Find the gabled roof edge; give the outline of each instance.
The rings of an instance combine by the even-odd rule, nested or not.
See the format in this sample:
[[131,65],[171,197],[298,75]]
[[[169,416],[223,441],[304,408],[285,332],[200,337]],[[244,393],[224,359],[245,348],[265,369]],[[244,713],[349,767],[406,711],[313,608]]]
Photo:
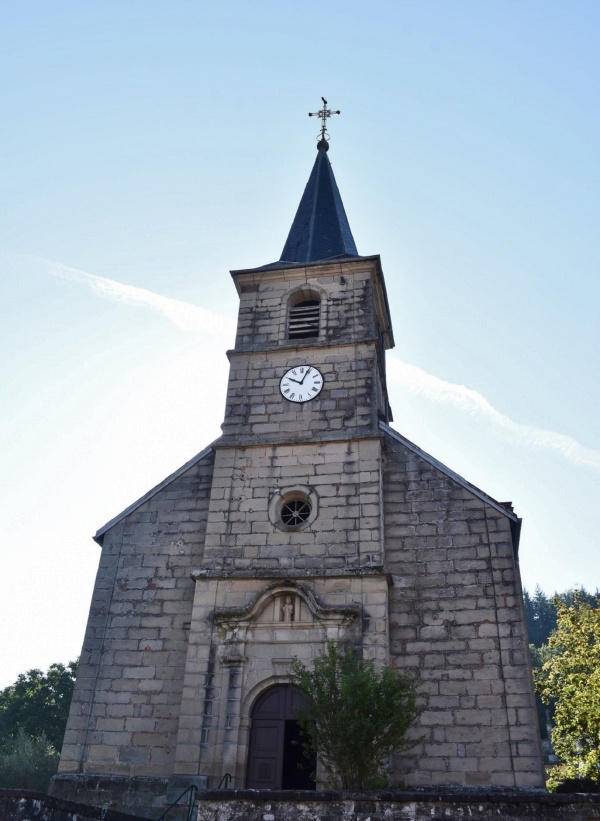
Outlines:
[[101,547],[105,533],[124,518],[146,502],[197,463],[210,454],[216,441],[214,442],[174,472],[116,516],[100,528],[98,529],[93,538]]
[[509,510],[490,496],[472,484],[404,437],[385,423],[380,421],[379,426],[382,431],[398,441],[414,453],[422,458],[430,464],[486,503],[505,516],[516,525],[520,525],[521,519],[513,512]]

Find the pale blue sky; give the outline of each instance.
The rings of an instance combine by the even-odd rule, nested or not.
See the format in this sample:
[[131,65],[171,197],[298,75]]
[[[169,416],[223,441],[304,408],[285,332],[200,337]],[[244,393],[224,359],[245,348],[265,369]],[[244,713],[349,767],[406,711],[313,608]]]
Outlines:
[[25,669],[71,659],[79,653],[99,552],[90,535],[99,527],[218,436],[238,299],[227,271],[278,259],[313,161],[318,124],[306,116],[324,97],[343,114],[331,123],[331,159],[360,254],[382,255],[397,342],[389,367],[395,428],[500,501],[511,500],[524,520],[520,554],[524,584],[551,592],[578,584],[600,586],[597,532],[600,457],[598,316],[600,311],[598,210],[600,125],[599,74],[600,4],[595,2],[419,0],[221,3],[139,0],[25,2],[0,9],[0,64],[2,86],[0,265],[2,426],[0,622],[2,626],[1,687]]

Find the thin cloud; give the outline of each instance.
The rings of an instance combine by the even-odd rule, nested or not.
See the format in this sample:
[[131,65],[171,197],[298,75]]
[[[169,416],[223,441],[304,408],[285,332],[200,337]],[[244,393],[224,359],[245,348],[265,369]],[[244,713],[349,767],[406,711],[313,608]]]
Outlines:
[[393,356],[388,356],[387,363],[388,376],[412,392],[435,402],[453,406],[472,416],[484,419],[491,423],[512,441],[535,448],[557,452],[571,464],[600,470],[600,451],[586,448],[571,437],[562,434],[528,425],[518,423],[496,410],[485,397],[476,391],[460,385],[447,382],[424,371],[415,366],[405,363]]
[[124,284],[111,279],[95,275],[51,261],[43,261],[49,273],[58,278],[84,284],[100,297],[110,300],[124,302],[129,304],[147,307],[163,315],[184,332],[199,332],[211,334],[235,331],[235,322],[231,319],[186,302],[160,295],[140,287]]
[[[387,356],[387,376],[412,392],[437,403],[454,406],[470,416],[482,418],[490,423],[510,441],[531,447],[556,452],[573,465],[600,470],[600,451],[587,448],[571,437],[555,432],[515,422],[495,409],[485,397],[476,391],[463,386],[447,382],[393,356]],[[147,307],[163,315],[183,331],[213,334],[231,333],[235,332],[235,322],[230,318],[182,301],[163,296],[139,287],[128,285],[49,261],[43,261],[49,273],[59,278],[84,284],[103,298]]]

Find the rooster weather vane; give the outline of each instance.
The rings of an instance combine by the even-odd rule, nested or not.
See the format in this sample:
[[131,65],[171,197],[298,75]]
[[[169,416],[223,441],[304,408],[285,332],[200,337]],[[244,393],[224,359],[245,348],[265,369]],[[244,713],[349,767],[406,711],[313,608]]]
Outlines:
[[327,151],[329,147],[328,140],[329,135],[326,126],[326,120],[335,114],[339,115],[341,112],[338,110],[332,110],[327,108],[327,100],[322,96],[323,108],[316,112],[312,112],[307,115],[312,118],[313,116],[320,117],[322,123],[320,133],[320,138],[317,147],[318,149],[323,148]]

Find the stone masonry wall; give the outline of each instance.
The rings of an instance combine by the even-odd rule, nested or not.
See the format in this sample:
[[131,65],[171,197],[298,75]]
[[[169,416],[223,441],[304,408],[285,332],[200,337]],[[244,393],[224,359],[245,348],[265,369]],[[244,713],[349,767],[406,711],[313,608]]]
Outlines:
[[[321,298],[321,332],[319,340],[322,344],[341,344],[361,339],[372,339],[378,337],[372,292],[372,279],[374,267],[372,262],[344,263],[313,266],[309,269],[293,268],[269,271],[257,271],[236,276],[240,298],[236,350],[262,350],[281,346],[286,340],[287,309],[289,297],[300,288],[317,292]],[[294,345],[314,344],[312,340],[294,340]]]
[[520,581],[511,534],[512,514],[484,500],[388,435],[384,468],[384,491],[386,566],[394,577],[390,598],[390,650],[398,666],[414,670],[421,692],[429,700],[413,735],[422,739],[413,751],[395,760],[394,767],[397,772],[407,771],[406,782],[412,786],[461,785],[468,787],[541,787],[544,783],[532,684],[526,639]]
[[[133,821],[139,821],[143,814],[140,810],[140,802],[136,802],[133,808],[135,815],[130,815],[101,806],[80,803],[69,800],[63,800],[46,794],[16,789],[0,789],[0,818],[4,821]],[[157,816],[156,808],[150,806],[147,818],[153,818]]]
[[[374,565],[382,563],[382,530],[380,496],[381,467],[379,439],[365,439],[351,442],[318,442],[289,445],[217,449],[203,561],[198,567],[213,569],[257,570],[261,568],[286,573],[291,569],[302,570],[309,568],[351,568],[363,564]],[[287,531],[278,525],[270,509],[274,501],[292,487],[305,487],[313,493],[317,514],[313,524],[299,531]]]
[[201,562],[214,456],[211,452],[106,532],[60,764],[59,773],[105,773],[128,776],[166,776],[172,772],[189,626],[191,618],[194,587],[189,568]]
[[[384,663],[388,658],[387,606],[388,582],[382,571],[381,466],[379,437],[347,442],[326,442],[229,448],[217,445],[203,561],[195,569],[196,589],[179,727],[176,772],[208,776],[216,785],[226,770],[235,774],[237,785],[243,784],[246,761],[250,707],[262,687],[286,681],[290,663],[296,652],[308,662],[323,648],[326,637],[340,639],[347,636],[364,646],[366,655]],[[316,518],[302,530],[285,530],[274,512],[274,505],[290,488],[302,487],[311,497]],[[268,596],[284,595],[284,590],[295,597],[298,618],[290,625],[277,624],[260,609],[255,613],[241,613],[264,593],[271,615],[274,608]],[[352,608],[350,633],[344,611]]]
[[[317,267],[309,273],[303,269],[255,272],[236,277],[241,300],[235,351],[229,352],[231,367],[223,432],[226,442],[241,444],[260,441],[280,442],[306,438],[306,432],[311,431],[315,436],[335,438],[376,434],[378,421],[385,410],[381,374],[381,333],[389,320],[377,315],[373,296],[375,265],[367,262]],[[319,295],[322,301],[319,338],[286,339],[286,328],[289,300],[300,288]],[[308,363],[318,368],[324,376],[323,390],[315,399],[302,405],[284,400],[279,391],[279,380],[289,368]]]
[[[380,422],[387,412],[381,346],[393,343],[377,259],[299,268],[234,273],[241,300],[236,349],[230,353],[231,368],[223,435],[208,454],[199,458],[107,529],[60,766],[52,788],[55,795],[92,791],[88,779],[102,779],[116,802],[123,783],[142,784],[151,797],[186,782],[217,787],[225,771],[234,774],[236,787],[245,782],[252,706],[267,687],[287,683],[294,655],[310,663],[329,638],[361,645],[365,657],[413,670],[426,705],[414,733],[415,749],[393,760],[394,780],[414,786],[542,788],[543,779],[519,579],[512,538],[517,517],[432,461]],[[321,330],[318,339],[286,339],[287,303],[298,287],[321,295]],[[314,400],[298,405],[281,397],[278,383],[286,370],[302,363],[320,368],[324,378],[323,390]],[[309,519],[297,528],[286,526],[279,514],[283,500],[302,497],[312,505]],[[294,620],[281,618],[287,596],[294,600]]]
[[[375,343],[369,342],[354,345],[304,348],[300,351],[295,348],[287,348],[267,353],[232,352],[231,359],[226,418],[222,426],[225,444],[306,440],[307,431],[322,438],[344,438],[376,434],[379,417],[376,386],[379,382]],[[319,395],[304,404],[292,402],[282,397],[279,387],[281,378],[288,369],[300,365],[310,365],[317,368],[323,376],[323,388]]]
[[468,819],[472,821],[557,821],[598,821],[600,817],[600,798],[595,795],[557,795],[507,792],[485,793],[415,792],[395,794],[389,793],[297,792],[272,791],[270,795],[261,794],[257,791],[220,791],[212,790],[199,793],[198,821],[389,821],[394,818],[409,821],[420,821]]
[[[176,770],[180,774],[207,776],[209,786],[216,787],[226,772],[234,776],[234,786],[243,786],[245,782],[252,705],[259,695],[274,684],[287,684],[293,658],[298,658],[309,665],[324,648],[326,638],[362,645],[366,656],[382,663],[388,662],[387,602],[388,586],[386,577],[377,573],[340,576],[333,571],[320,578],[295,576],[293,580],[256,578],[238,573],[230,578],[198,577],[190,644],[181,711]],[[293,623],[284,623],[278,615],[286,594],[291,595],[296,609]]]

